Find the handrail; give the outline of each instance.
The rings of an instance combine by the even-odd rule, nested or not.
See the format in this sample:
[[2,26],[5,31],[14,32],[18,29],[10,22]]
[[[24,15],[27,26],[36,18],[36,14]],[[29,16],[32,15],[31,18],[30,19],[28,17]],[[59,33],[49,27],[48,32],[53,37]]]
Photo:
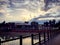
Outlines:
[[[20,45],[22,45],[22,41],[23,43],[22,39],[26,38],[31,37],[31,45],[35,45],[34,44],[33,38],[34,40],[33,36],[39,35],[39,44],[42,45],[41,34],[42,33],[44,38],[43,42],[45,45],[46,39],[48,42],[50,38],[51,39],[55,34],[59,34],[56,32],[59,32],[60,30],[45,30],[43,31],[42,29],[42,32],[34,35],[35,34],[33,34],[26,36],[22,36],[21,34],[19,38],[18,38],[7,40],[3,41],[2,42],[0,38],[0,44],[1,45],[1,43],[5,43],[6,42],[15,40],[20,39]],[[47,34],[47,39],[46,37]],[[36,42],[35,44],[37,44]]]
[[[1,43],[5,43],[6,42],[16,40],[21,38],[14,38],[16,39],[4,40],[6,41],[1,41]],[[28,35],[29,36],[24,36],[24,38],[21,34],[20,37],[21,35],[23,39],[26,38],[31,37],[31,34],[30,36]],[[37,33],[36,35],[32,35],[34,36],[38,35]]]

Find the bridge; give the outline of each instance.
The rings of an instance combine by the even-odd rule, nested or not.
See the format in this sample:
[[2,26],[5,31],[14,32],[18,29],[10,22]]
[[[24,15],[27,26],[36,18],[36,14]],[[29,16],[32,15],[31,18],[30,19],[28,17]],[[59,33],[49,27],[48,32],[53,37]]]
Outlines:
[[[2,45],[3,43],[6,43],[6,42],[11,42],[11,41],[14,41],[19,39],[19,45],[23,45],[23,42],[25,38],[31,37],[31,45],[60,45],[59,41],[60,41],[60,30],[57,29],[56,30],[54,29],[54,30],[48,30],[48,29],[47,30],[20,30],[20,31],[15,30],[15,31],[11,31],[11,32],[0,32],[0,37],[4,38],[2,36],[7,36],[7,38],[5,38],[5,40],[2,41],[0,38],[0,45]],[[34,36],[37,36],[37,39],[40,40],[38,42],[34,43],[34,40],[35,39]],[[9,35],[12,37],[12,36],[14,37],[14,36],[17,36],[17,38],[11,38],[11,39],[9,39]],[[24,34],[21,34],[23,32]],[[43,39],[40,38],[43,37]],[[10,35],[10,33],[12,34]],[[20,34],[19,36],[18,34]],[[16,34],[16,35],[13,34]],[[33,33],[33,32],[35,32]],[[17,33],[19,33],[17,34]],[[26,33],[26,34],[25,34]],[[18,35],[18,36],[17,35]],[[27,41],[28,41],[28,40]]]

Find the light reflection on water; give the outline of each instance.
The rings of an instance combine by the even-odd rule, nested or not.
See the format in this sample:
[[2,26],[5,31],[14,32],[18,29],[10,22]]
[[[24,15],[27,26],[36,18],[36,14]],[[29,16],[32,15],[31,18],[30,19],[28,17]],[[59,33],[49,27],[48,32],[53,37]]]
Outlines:
[[3,43],[0,45],[19,45],[19,40],[14,40],[16,41],[5,42],[7,43]]
[[[20,45],[20,40],[18,40],[20,39],[8,42],[3,43],[0,45]],[[31,45],[31,37],[23,39],[23,45]],[[39,39],[34,39],[34,43],[39,42]],[[42,36],[41,39],[42,40],[43,40]],[[2,38],[2,40],[3,40],[3,39]]]

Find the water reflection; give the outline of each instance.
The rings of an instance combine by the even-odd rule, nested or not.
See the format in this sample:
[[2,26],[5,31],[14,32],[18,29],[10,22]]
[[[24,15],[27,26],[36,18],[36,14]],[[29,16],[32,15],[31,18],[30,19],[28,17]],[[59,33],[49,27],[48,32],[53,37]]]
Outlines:
[[[3,43],[0,45],[20,45],[20,39],[16,40]],[[24,38],[23,41],[23,45],[31,45],[31,37],[27,38]],[[40,42],[39,41],[38,37],[37,39],[34,39],[34,45],[36,42]],[[43,37],[41,37],[41,40],[43,40]],[[0,38],[1,40],[5,40],[1,38]]]
[[[23,37],[27,36],[31,36],[31,33],[27,33],[29,34],[25,33],[21,34],[20,32],[20,34],[18,33],[7,33],[10,35],[4,35],[4,37],[3,35],[1,36],[0,37],[1,41],[4,41],[5,39],[8,40],[6,39],[10,40],[8,39],[14,39],[20,37],[20,35],[24,36]],[[3,43],[0,45],[20,45],[20,39],[16,40],[15,40]],[[24,38],[23,40],[23,45],[31,45],[31,37],[27,37],[29,38]],[[34,44],[38,42],[39,42],[39,35],[35,36],[33,36]],[[43,40],[44,39],[42,33],[41,36],[41,40]],[[38,33],[34,33],[34,35],[36,34]],[[2,39],[2,36],[3,36],[3,37]],[[13,34],[13,35],[12,36],[12,34]]]
[[0,44],[3,45],[19,45],[19,40],[15,40],[13,41],[7,42]]

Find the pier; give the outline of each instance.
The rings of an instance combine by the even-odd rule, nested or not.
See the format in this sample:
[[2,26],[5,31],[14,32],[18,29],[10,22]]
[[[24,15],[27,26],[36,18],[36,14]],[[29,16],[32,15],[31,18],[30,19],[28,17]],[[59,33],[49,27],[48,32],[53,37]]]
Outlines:
[[[44,24],[41,25],[41,24],[39,24],[37,22],[31,22],[31,24],[30,25],[25,24],[25,25],[17,25],[15,23],[5,23],[5,22],[1,23],[1,25],[0,25],[0,45],[5,45],[5,42],[7,44],[7,42],[12,42],[13,43],[12,41],[20,40],[18,42],[15,42],[15,44],[14,45],[16,44],[17,45],[16,43],[18,43],[19,42],[19,44],[18,45],[26,45],[28,43],[28,45],[60,45],[59,41],[60,42],[60,21],[58,23],[55,23],[55,20],[52,21],[49,21],[49,22],[44,22]],[[25,42],[27,42],[26,44],[23,44],[24,40],[27,39]],[[38,40],[36,43],[34,40]],[[30,43],[28,43],[29,40],[30,40]],[[13,45],[13,44],[10,43],[10,45]],[[27,38],[30,38],[30,39]],[[3,38],[1,39],[1,38]],[[3,39],[3,40],[2,40]]]
[[[19,39],[20,40],[20,44],[19,45],[23,45],[23,42],[25,38],[31,37],[31,45],[54,45],[55,43],[53,44],[53,42],[55,42],[54,39],[57,38],[56,40],[57,43],[59,39],[60,30],[41,30],[37,33],[35,29],[35,34],[33,33],[33,30],[30,30],[31,32],[30,32],[31,34],[30,35],[26,35],[26,36],[21,35],[18,38],[6,39],[7,40],[1,41],[1,39],[0,39],[0,45],[3,43],[5,43],[5,42],[10,42],[10,41],[13,41]],[[39,39],[39,42],[37,42],[34,44],[34,36],[37,36],[38,35],[39,38],[38,38]],[[23,30],[23,32],[27,33],[27,30]],[[2,34],[0,33],[1,35],[3,35],[3,33],[6,33],[6,32],[2,32]],[[43,37],[43,40],[41,40],[41,37]],[[51,44],[51,40],[52,40],[52,44]],[[19,31],[18,33],[20,33]],[[22,32],[22,31],[21,32]],[[8,33],[9,33],[9,32]],[[28,40],[27,40],[28,41]],[[57,45],[57,44],[56,44]]]

